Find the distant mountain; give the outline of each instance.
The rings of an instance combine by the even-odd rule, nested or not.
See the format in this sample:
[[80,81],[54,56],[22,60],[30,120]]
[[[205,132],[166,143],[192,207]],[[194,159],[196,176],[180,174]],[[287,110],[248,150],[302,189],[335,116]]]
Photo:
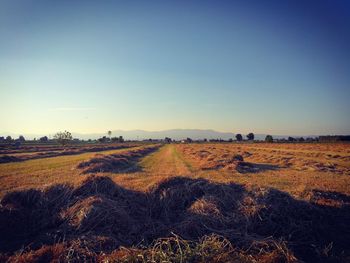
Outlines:
[[[116,130],[112,131],[112,137],[119,136],[123,136],[124,139],[131,140],[158,139],[164,139],[165,137],[169,137],[176,140],[180,140],[188,138],[188,137],[195,140],[202,139],[220,139],[227,140],[231,138],[235,139],[235,133],[227,132],[221,132],[209,129],[169,129],[171,130],[156,131],[134,130]],[[99,138],[103,136],[107,136],[107,133],[96,133],[86,134],[76,133],[72,132],[73,137],[86,140],[89,139],[95,139]],[[53,135],[54,134],[21,134],[28,139],[39,138],[45,135],[52,139]],[[255,134],[255,140],[264,140],[267,134]],[[0,133],[0,136],[5,136],[9,135],[14,138],[18,138],[19,134],[9,133]],[[271,135],[277,139],[288,138],[288,135]],[[306,137],[318,137],[317,136],[312,136],[303,136]],[[293,137],[299,137],[301,136],[296,136],[290,135]],[[242,134],[244,138],[245,138],[245,134]]]

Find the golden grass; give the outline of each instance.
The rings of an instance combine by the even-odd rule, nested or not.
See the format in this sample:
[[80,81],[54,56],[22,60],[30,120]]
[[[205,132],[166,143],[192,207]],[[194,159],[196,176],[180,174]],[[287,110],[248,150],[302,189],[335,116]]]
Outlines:
[[[41,188],[52,184],[65,183],[71,183],[75,185],[82,181],[87,176],[81,175],[81,170],[76,167],[80,162],[88,160],[97,154],[94,152],[90,152],[77,155],[61,156],[49,158],[31,160],[19,162],[0,164],[0,197],[4,195],[7,192],[17,190],[32,188]],[[99,152],[99,154],[106,155],[120,153],[125,153],[133,149],[143,148],[145,146],[141,146],[137,147]]]
[[[198,153],[205,151],[209,153],[209,158],[219,159],[224,155],[231,156],[237,154],[242,154],[248,162],[259,165],[273,165],[278,169],[263,169],[256,173],[251,173],[243,174],[236,171],[229,171],[222,169],[206,170],[197,172],[196,176],[219,182],[234,182],[243,184],[249,186],[256,186],[271,187],[288,192],[296,196],[305,196],[307,192],[317,189],[328,191],[334,191],[346,194],[350,194],[350,178],[349,174],[350,168],[350,144],[276,144],[243,144],[201,144],[179,145],[174,146],[184,155],[184,159],[192,163],[193,166],[198,168],[206,159],[198,158]],[[327,164],[331,168],[333,164],[335,169],[327,168]],[[287,156],[289,163],[285,163]]]
[[[115,182],[129,189],[145,191],[164,178],[175,176],[185,176],[193,178],[204,178],[214,182],[222,182],[226,183],[233,182],[243,184],[250,187],[260,186],[265,187],[272,187],[292,194],[298,197],[308,198],[311,191],[315,189],[350,194],[350,177],[348,173],[350,169],[350,145],[346,144],[243,144],[196,144],[166,145],[141,160],[139,165],[143,170],[132,173],[104,173],[104,175],[110,176]],[[30,188],[37,188],[52,184],[69,182],[75,184],[79,183],[85,177],[76,167],[79,162],[92,158],[96,153],[86,153],[78,155],[57,157],[33,160],[15,163],[0,164],[0,197],[9,191]],[[251,173],[243,174],[236,171],[222,169],[206,170],[201,170],[201,161],[194,153],[206,151],[217,158],[224,154],[229,155],[242,154],[246,161],[257,164],[270,164],[280,167],[275,170],[266,169],[257,173]],[[104,155],[129,152],[128,148],[117,150],[99,152]],[[335,165],[335,169],[322,169],[326,164]],[[285,164],[285,157],[289,157],[289,165]]]
[[[350,250],[347,242],[349,233],[347,225],[350,214],[349,206],[350,202],[350,150],[348,144],[269,144],[234,143],[230,144],[168,144],[138,161],[138,171],[129,173],[111,172],[98,173],[91,177],[77,168],[78,164],[90,160],[97,153],[87,153],[69,156],[62,156],[14,163],[0,164],[0,197],[5,197],[1,200],[0,213],[0,230],[13,245],[0,244],[4,248],[8,247],[10,255],[0,254],[0,259],[22,262],[41,260],[81,260],[105,262],[187,262],[295,262],[301,259],[311,263],[314,258],[339,262],[349,260]],[[244,171],[224,167],[238,154],[242,155],[245,162],[255,169]],[[104,155],[123,154],[145,146],[100,152]],[[57,234],[63,235],[65,241],[47,241],[42,234],[55,240]],[[21,254],[10,254],[25,244],[29,247]],[[208,169],[207,162],[212,162],[214,169]],[[73,186],[57,185],[70,182]],[[22,234],[26,233],[26,239],[18,238]],[[29,189],[31,190],[16,192],[11,191]],[[41,188],[40,192],[30,188]],[[215,163],[225,164],[215,167]]]

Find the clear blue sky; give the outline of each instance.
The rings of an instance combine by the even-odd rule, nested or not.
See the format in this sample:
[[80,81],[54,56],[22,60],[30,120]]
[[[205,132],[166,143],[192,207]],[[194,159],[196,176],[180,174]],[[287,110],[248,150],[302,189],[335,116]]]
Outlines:
[[157,130],[176,128],[208,128],[222,131],[301,135],[314,134],[350,134],[350,1],[47,1],[1,0],[0,7],[0,132],[29,133],[50,133],[61,130],[84,133],[99,132],[116,129],[134,129]]

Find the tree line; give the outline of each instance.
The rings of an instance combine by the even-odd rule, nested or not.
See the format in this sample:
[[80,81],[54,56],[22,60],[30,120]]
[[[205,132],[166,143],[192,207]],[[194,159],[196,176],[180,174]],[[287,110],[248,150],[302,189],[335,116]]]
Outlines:
[[[48,143],[50,142],[57,143],[64,146],[72,142],[72,141],[77,142],[86,142],[83,140],[78,139],[73,137],[71,133],[71,132],[65,130],[65,131],[61,132],[63,131],[58,132],[54,135],[52,139],[49,139],[48,136],[44,136],[39,138],[35,138],[32,140],[26,140],[23,135],[21,135],[16,139],[12,138],[10,135],[5,137],[1,136],[0,137],[0,144],[14,144],[15,146],[19,146],[23,143],[30,141],[31,142]],[[92,139],[87,140],[87,142],[112,143],[120,143],[124,142],[124,140],[123,136],[113,137],[111,137],[112,132],[108,131],[107,133],[110,137],[104,136],[95,140],[90,140]]]
[[[122,143],[126,140],[121,136],[112,137],[112,132],[110,131],[106,132],[108,136],[103,136],[95,140],[90,139],[86,141],[78,139],[73,139],[72,134],[68,131],[61,132],[57,132],[53,137],[53,139],[49,139],[46,135],[37,139],[31,140],[31,142],[47,143],[51,142],[60,144],[64,146],[72,142],[84,142],[115,143]],[[338,135],[330,136],[321,136],[313,138],[293,137],[289,136],[288,138],[275,139],[272,135],[266,135],[265,139],[264,141],[269,143],[276,142],[341,142],[350,141],[350,136],[342,136]],[[16,139],[14,139],[10,136],[0,137],[0,144],[13,144],[18,146],[27,141],[22,134]],[[201,142],[232,142],[235,141],[231,138],[227,140],[219,139],[210,139],[194,140],[190,138],[186,138],[180,142],[186,143],[190,143],[194,141]],[[166,137],[162,140],[149,139],[145,141],[150,141],[158,142],[162,141],[168,143],[174,142],[176,141],[168,137]],[[251,132],[245,135],[246,141],[254,141],[255,137],[254,133]],[[239,133],[235,135],[236,142],[244,141],[244,136]]]

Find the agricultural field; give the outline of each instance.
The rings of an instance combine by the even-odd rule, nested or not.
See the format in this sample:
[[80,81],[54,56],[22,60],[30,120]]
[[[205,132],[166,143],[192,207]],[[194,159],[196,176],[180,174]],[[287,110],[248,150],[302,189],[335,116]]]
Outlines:
[[87,152],[96,152],[110,150],[126,148],[133,147],[141,144],[131,143],[108,145],[95,145],[97,144],[68,146],[63,147],[59,145],[41,145],[37,146],[29,145],[25,145],[20,147],[7,147],[3,149],[0,148],[0,163],[16,162],[34,159],[38,159],[66,155],[72,155],[79,154]]
[[0,150],[0,262],[7,262],[79,262],[292,262],[350,262],[350,144],[338,143],[241,143],[128,144],[80,147],[72,149],[59,148],[12,150]]

